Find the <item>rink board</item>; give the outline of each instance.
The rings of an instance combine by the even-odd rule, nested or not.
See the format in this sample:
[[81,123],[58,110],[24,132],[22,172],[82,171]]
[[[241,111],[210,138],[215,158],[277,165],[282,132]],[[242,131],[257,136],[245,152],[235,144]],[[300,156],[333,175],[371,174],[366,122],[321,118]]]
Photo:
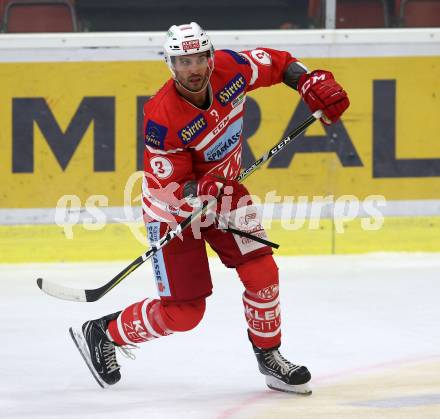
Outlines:
[[[320,221],[318,229],[311,229],[308,221],[299,229],[292,231],[286,230],[279,221],[272,221],[268,234],[270,240],[280,244],[280,248],[275,251],[275,255],[340,254],[389,251],[394,252],[402,251],[433,252],[440,252],[440,217],[387,217],[382,228],[376,231],[366,231],[362,229],[359,219],[344,223],[344,233],[337,233],[332,219],[324,219]],[[144,227],[140,224],[109,224],[99,231],[89,231],[78,225],[73,227],[73,239],[67,239],[64,230],[55,225],[0,226],[0,263],[45,262],[115,260],[133,260],[149,248],[139,240],[143,233]],[[208,255],[213,257],[214,253],[210,248]]]
[[[75,240],[68,240],[60,227],[56,226],[52,211],[63,196],[70,195],[76,199],[78,211],[87,213],[89,204],[110,210],[115,207],[139,205],[140,183],[130,177],[142,168],[143,139],[142,124],[142,104],[170,77],[161,53],[163,35],[156,33],[121,34],[85,34],[3,35],[0,41],[0,125],[0,262],[72,260],[129,259],[145,250],[146,245],[133,237],[133,232],[123,224],[108,224],[97,230],[84,230],[81,225],[75,226]],[[361,201],[373,195],[393,203],[393,210],[385,213],[386,222],[379,231],[366,231],[359,227],[359,220],[349,222],[344,234],[335,232],[335,225],[329,218],[323,219],[319,230],[308,229],[307,225],[295,231],[286,231],[277,220],[269,235],[282,244],[279,254],[306,254],[378,251],[440,251],[439,227],[440,207],[440,120],[438,113],[440,106],[440,28],[406,30],[268,31],[212,32],[216,48],[249,49],[261,45],[290,51],[309,67],[330,69],[349,93],[352,104],[339,123],[329,127],[316,123],[291,145],[246,181],[247,188],[263,202],[275,198],[281,203],[304,198],[351,196]],[[243,149],[243,166],[249,165],[307,116],[308,112],[296,93],[281,85],[249,93],[247,104]],[[33,216],[21,220],[21,210],[36,211]],[[144,237],[143,226],[137,226],[136,237]]]
[[[100,62],[0,63],[0,109],[0,176],[2,180],[0,208],[54,208],[62,195],[75,194],[83,204],[93,195],[105,195],[109,207],[123,205],[129,177],[142,167],[143,140],[142,127],[142,103],[169,78],[165,64],[158,61],[148,62]],[[440,107],[440,56],[430,57],[374,57],[307,59],[306,64],[311,68],[330,68],[351,96],[351,106],[339,122],[329,127],[316,123],[302,136],[245,182],[250,190],[264,200],[269,191],[281,197],[318,196],[353,194],[361,200],[370,195],[382,195],[388,200],[411,200],[438,199],[440,195],[440,119],[437,114]],[[297,93],[281,84],[267,89],[259,89],[249,95],[245,120],[243,162],[246,167],[273,146],[289,131],[310,114]],[[136,196],[140,190],[129,190]]]

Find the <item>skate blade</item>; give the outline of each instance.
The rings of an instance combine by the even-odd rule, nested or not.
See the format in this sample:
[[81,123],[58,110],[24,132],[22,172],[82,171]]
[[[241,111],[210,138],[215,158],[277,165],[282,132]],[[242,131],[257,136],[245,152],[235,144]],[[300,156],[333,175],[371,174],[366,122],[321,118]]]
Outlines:
[[89,350],[83,335],[82,332],[77,330],[70,327],[69,330],[70,335],[87,366],[100,387],[105,388],[109,387],[109,385],[103,381],[94,367],[91,359]]
[[270,388],[274,390],[298,394],[309,395],[313,393],[308,383],[303,384],[299,385],[291,385],[287,384],[276,378],[272,376],[266,376],[266,385]]

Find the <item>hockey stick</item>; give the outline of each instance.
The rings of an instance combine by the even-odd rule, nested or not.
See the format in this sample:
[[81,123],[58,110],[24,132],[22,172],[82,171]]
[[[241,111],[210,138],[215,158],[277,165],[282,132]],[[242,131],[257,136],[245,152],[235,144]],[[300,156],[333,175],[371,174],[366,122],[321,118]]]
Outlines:
[[268,240],[266,240],[257,236],[253,234],[248,233],[244,231],[235,229],[236,228],[227,227],[229,228],[223,229],[220,230],[227,232],[228,231],[240,236],[241,236],[260,243],[273,248],[278,249],[279,245]]
[[[132,272],[149,259],[163,247],[190,225],[193,220],[206,213],[209,208],[216,204],[217,200],[210,200],[184,220],[173,230],[171,230],[156,242],[152,244],[150,249],[136,259],[120,272],[112,279],[101,287],[94,289],[78,289],[68,287],[39,278],[37,280],[38,287],[47,294],[60,299],[81,302],[93,302],[100,299],[117,285]],[[312,124],[322,116],[322,111],[317,111],[300,124],[283,139],[246,169],[241,172],[237,179],[240,183],[260,167],[268,160],[280,152]]]

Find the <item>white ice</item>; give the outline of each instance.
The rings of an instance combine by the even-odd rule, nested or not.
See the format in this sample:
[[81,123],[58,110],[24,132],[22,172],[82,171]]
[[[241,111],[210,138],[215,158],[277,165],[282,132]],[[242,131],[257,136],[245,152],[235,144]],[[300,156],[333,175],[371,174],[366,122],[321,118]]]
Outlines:
[[[156,296],[149,262],[141,267],[97,303],[77,303],[58,300],[41,293],[34,281],[39,276],[79,287],[95,287],[107,281],[125,266],[127,262],[60,264],[0,265],[0,303],[1,311],[0,334],[0,418],[106,418],[166,418],[216,419],[256,417],[263,410],[276,416],[280,403],[295,396],[274,392],[266,388],[247,338],[241,298],[242,288],[235,271],[226,269],[215,259],[210,260],[215,293],[208,299],[206,316],[196,330],[144,343],[136,353],[137,359],[133,361],[121,358],[123,380],[114,387],[104,390],[97,386],[68,335],[68,327],[118,310],[147,296]],[[314,393],[309,399],[312,404],[319,400],[321,388],[330,382],[340,382],[357,374],[369,374],[388,365],[403,365],[407,362],[434,359],[440,355],[440,254],[378,254],[347,256],[279,257],[283,327],[282,353],[293,362],[307,365],[312,372]]]

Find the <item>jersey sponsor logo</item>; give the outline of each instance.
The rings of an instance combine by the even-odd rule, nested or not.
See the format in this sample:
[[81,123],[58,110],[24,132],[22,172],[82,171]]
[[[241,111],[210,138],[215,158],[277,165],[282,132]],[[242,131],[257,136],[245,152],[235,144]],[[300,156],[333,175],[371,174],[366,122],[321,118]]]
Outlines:
[[243,92],[246,86],[246,81],[244,76],[239,72],[233,79],[228,82],[224,88],[217,92],[215,96],[222,106],[225,106],[239,96],[241,92]]
[[154,174],[157,178],[164,179],[168,178],[173,172],[174,171],[173,166],[170,160],[169,159],[165,157],[160,156],[158,157],[154,157],[150,159],[150,165],[152,169]]
[[237,98],[233,100],[231,104],[232,106],[232,108],[234,108],[238,106],[244,101],[245,97],[245,95],[243,91]]
[[167,210],[170,214],[174,215],[178,215],[180,213],[180,209],[177,207],[170,204],[167,204]]
[[270,66],[272,62],[271,56],[265,51],[261,50],[253,50],[252,49],[251,54],[254,60],[258,63],[266,66]]
[[245,215],[244,217],[240,217],[240,222],[241,224],[249,227],[249,226],[253,226],[251,225],[256,223],[255,222],[257,215],[254,211],[254,213],[250,213]]
[[[268,332],[271,330],[276,330],[280,324],[280,320],[279,318],[281,309],[278,304],[274,309],[261,309],[253,307],[248,304],[245,304],[245,315],[248,320],[248,322],[252,329],[259,331],[264,331]],[[249,323],[249,320],[253,320],[255,322]],[[262,324],[258,324],[258,322],[263,322]]]
[[228,179],[235,178],[240,174],[241,162],[241,143],[225,160],[221,162],[212,169],[210,170],[214,170]]
[[199,114],[195,119],[188,123],[185,127],[178,131],[178,135],[181,140],[183,144],[187,144],[195,139],[206,129],[208,125],[206,120],[202,114]]
[[[244,231],[248,233],[264,239],[268,239],[266,233],[261,224],[261,219],[254,205],[249,205],[238,208],[230,213],[229,221],[231,221],[231,225],[235,225],[237,229]],[[251,239],[233,234],[235,240],[242,255],[244,255],[258,249],[266,247],[267,246]]]
[[236,147],[239,143],[243,125],[243,120],[242,121],[242,117],[230,125],[223,135],[216,140],[209,148],[205,150],[204,155],[206,161],[216,161],[220,160]]
[[157,123],[152,120],[148,120],[145,129],[145,134],[144,138],[145,144],[151,146],[155,148],[164,149],[164,143],[168,128]]
[[[135,339],[140,340],[148,340],[149,337],[151,337],[144,328],[140,320],[133,320],[132,324],[134,328],[135,334],[134,332],[134,336],[130,336],[130,337],[133,341]],[[126,327],[127,325],[128,324],[124,323]]]
[[[165,266],[163,254],[161,248],[151,257],[153,271],[155,278],[159,296],[171,296],[171,292],[168,278]],[[151,222],[146,224],[148,240],[152,243],[157,242],[160,238],[160,222]]]
[[264,300],[272,300],[276,298],[279,292],[279,287],[277,284],[273,284],[259,291],[258,291],[257,295]]
[[182,43],[182,47],[185,52],[192,49],[199,49],[200,47],[200,45],[199,40],[191,40],[187,41],[183,41]]
[[230,118],[228,114],[212,131],[212,135],[214,135],[214,136],[218,134],[226,127],[228,122]]

